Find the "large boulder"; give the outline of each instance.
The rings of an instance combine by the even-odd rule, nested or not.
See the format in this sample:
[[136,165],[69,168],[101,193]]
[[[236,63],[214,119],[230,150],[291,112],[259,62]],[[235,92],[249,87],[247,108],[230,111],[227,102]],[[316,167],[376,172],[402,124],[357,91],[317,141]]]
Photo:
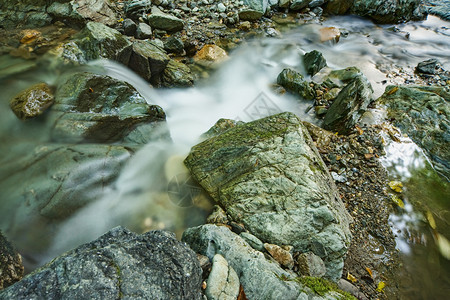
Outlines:
[[201,299],[200,289],[202,277],[202,271],[195,253],[184,244],[177,241],[174,234],[161,231],[152,231],[138,235],[118,226],[94,241],[83,245],[58,257],[46,265],[27,276],[20,282],[0,292],[0,299],[120,299]]
[[292,245],[296,251],[304,252],[312,251],[325,260],[327,268],[327,276],[334,280],[341,276],[343,261],[351,237],[348,226],[351,218],[346,211],[337,193],[335,186],[306,129],[295,115],[288,113],[283,113],[234,127],[193,147],[185,162],[192,175],[233,220],[244,225],[254,235],[264,242],[279,245]]
[[21,256],[15,250],[5,237],[3,235],[0,230],[0,290],[9,286],[23,278],[24,269]]
[[394,120],[394,125],[398,127],[412,139],[417,145],[423,149],[432,162],[437,171],[449,179],[450,179],[450,106],[450,94],[444,87],[436,86],[387,86],[384,94],[376,101],[387,105],[389,118]]

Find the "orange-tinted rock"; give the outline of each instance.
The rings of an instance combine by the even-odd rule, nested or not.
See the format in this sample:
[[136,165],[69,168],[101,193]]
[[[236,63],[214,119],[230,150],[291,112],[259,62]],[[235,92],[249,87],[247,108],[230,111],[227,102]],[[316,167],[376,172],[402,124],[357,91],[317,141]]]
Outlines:
[[225,50],[224,50],[218,46],[210,44],[211,45],[206,45],[199,51],[198,51],[194,57],[194,60],[197,62],[201,61],[216,62],[221,62],[227,59],[229,57],[228,56]]
[[17,95],[11,100],[10,105],[11,108],[15,114],[19,119],[23,120],[35,117],[41,115],[52,103],[53,105],[54,97],[50,87],[45,83],[39,83],[25,90]]
[[332,40],[337,43],[339,41],[341,33],[340,32],[338,28],[332,27],[325,27],[320,29],[320,41],[323,42],[327,41]]

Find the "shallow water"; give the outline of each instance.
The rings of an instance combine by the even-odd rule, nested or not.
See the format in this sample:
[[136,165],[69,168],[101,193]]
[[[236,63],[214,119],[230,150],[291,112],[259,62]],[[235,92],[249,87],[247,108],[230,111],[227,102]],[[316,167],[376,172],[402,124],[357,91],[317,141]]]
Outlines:
[[[26,237],[9,237],[14,241],[19,240],[19,247],[35,261],[32,265],[40,265],[63,251],[95,238],[112,227],[121,224],[139,231],[164,228],[181,233],[185,228],[203,223],[211,205],[197,189],[195,193],[195,205],[182,205],[173,194],[181,191],[172,189],[170,183],[184,182],[187,172],[182,163],[190,148],[200,140],[200,135],[207,130],[220,118],[249,121],[282,111],[292,111],[304,120],[318,123],[308,111],[312,104],[287,95],[276,95],[271,87],[280,71],[286,67],[303,70],[301,54],[315,49],[322,52],[332,70],[353,66],[358,66],[369,79],[374,88],[374,99],[382,94],[386,84],[399,82],[394,81],[378,69],[394,64],[407,69],[428,58],[438,58],[445,69],[450,70],[450,23],[431,16],[425,21],[392,26],[377,26],[369,21],[354,17],[335,17],[322,24],[305,25],[291,31],[283,33],[281,37],[251,41],[240,46],[230,54],[230,58],[209,78],[188,89],[152,89],[141,79],[120,65],[107,61],[99,61],[91,63],[91,70],[128,81],[139,90],[149,103],[160,105],[165,110],[173,143],[157,142],[151,143],[142,148],[126,165],[111,192],[105,194],[96,202],[87,206],[56,228],[48,229],[42,224],[43,236],[54,241],[49,249],[40,249],[38,245],[30,245]],[[432,170],[423,171],[427,164],[426,159],[408,144],[401,150],[391,144],[385,164],[393,178],[401,180],[405,185],[405,210],[399,210],[391,218],[393,229],[399,230],[397,244],[403,254],[406,273],[402,293],[407,299],[439,299],[448,294],[449,280],[449,262],[442,254],[436,242],[437,233],[450,239],[448,184],[434,174]],[[0,138],[11,140],[18,138],[28,140],[32,145],[47,140],[45,128],[17,122],[7,106],[8,99],[32,82],[42,81],[57,84],[60,73],[72,71],[43,66],[32,70],[26,63],[20,62],[25,72],[19,76],[0,77],[3,88],[0,104]],[[338,41],[319,43],[319,29],[328,26],[341,28],[349,34]],[[431,211],[438,224],[437,229],[431,228],[426,218],[426,211]],[[12,65],[10,58],[1,57],[0,66]],[[421,189],[413,189],[422,182]],[[319,75],[312,80],[321,80]]]

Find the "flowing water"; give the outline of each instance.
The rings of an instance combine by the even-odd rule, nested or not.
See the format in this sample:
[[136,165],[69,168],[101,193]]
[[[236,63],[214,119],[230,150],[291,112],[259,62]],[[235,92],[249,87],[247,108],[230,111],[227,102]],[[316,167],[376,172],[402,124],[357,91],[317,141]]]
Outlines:
[[[211,127],[220,118],[248,121],[283,111],[293,111],[303,120],[318,123],[312,114],[311,103],[275,93],[272,86],[281,70],[287,66],[303,71],[301,54],[315,49],[321,51],[331,69],[339,69],[351,66],[358,66],[373,84],[376,98],[382,94],[387,83],[404,83],[397,78],[386,77],[385,71],[395,65],[394,69],[406,68],[430,58],[437,58],[446,70],[450,70],[450,24],[432,16],[425,21],[393,26],[377,26],[369,21],[354,17],[335,17],[322,24],[304,25],[282,33],[281,37],[253,40],[239,46],[211,77],[198,83],[194,89],[151,89],[144,81],[127,69],[110,61],[94,61],[88,69],[130,82],[150,103],[159,105],[164,108],[173,142],[153,142],[146,145],[132,157],[122,171],[113,189],[63,222],[56,228],[48,229],[42,224],[43,235],[54,242],[44,250],[22,238],[10,236],[34,261],[33,266],[40,265],[56,255],[81,243],[94,239],[112,227],[121,224],[139,231],[165,228],[180,234],[185,228],[203,223],[211,205],[206,196],[196,189],[193,205],[180,203],[172,193],[190,192],[196,187],[180,184],[187,179],[187,171],[182,163],[190,148],[200,141],[200,135]],[[438,244],[450,236],[450,204],[448,183],[436,175],[420,151],[415,150],[413,143],[398,143],[390,142],[384,163],[393,179],[400,179],[405,185],[405,209],[392,214],[391,223],[397,235],[398,247],[404,259],[405,270],[402,293],[406,299],[441,299],[450,292],[449,257],[445,258],[445,245]],[[55,69],[47,67],[28,72],[26,63],[17,64],[8,57],[0,57],[0,66],[23,66],[25,72],[13,80],[0,77],[4,84],[0,112],[1,138],[10,142],[20,137],[36,144],[46,140],[45,129],[16,121],[7,106],[7,100],[30,83],[40,81],[57,84],[59,76]],[[320,42],[319,29],[330,26],[341,28],[347,34],[337,42]],[[429,213],[433,216],[437,224],[434,228],[430,226]],[[320,80],[320,74],[312,79]],[[4,159],[11,155],[5,153]]]

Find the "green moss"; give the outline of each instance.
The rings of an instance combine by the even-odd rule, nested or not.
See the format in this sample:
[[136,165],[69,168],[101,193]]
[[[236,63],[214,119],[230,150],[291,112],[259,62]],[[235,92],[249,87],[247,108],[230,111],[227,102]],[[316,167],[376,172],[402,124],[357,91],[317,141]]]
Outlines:
[[305,277],[297,277],[295,280],[300,283],[308,287],[314,291],[317,295],[323,296],[327,293],[333,291],[338,293],[342,295],[341,300],[356,300],[356,298],[350,294],[339,289],[337,285],[322,278],[303,276]]

